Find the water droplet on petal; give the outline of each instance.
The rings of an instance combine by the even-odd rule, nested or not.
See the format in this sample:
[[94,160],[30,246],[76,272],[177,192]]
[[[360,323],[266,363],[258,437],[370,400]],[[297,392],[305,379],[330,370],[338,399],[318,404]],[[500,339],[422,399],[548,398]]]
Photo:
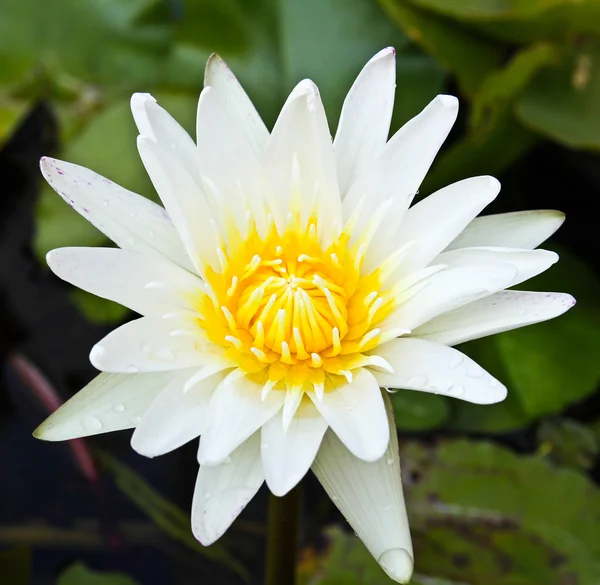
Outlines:
[[142,419],[141,418],[140,416],[136,416],[131,419],[131,423],[136,425],[140,423]]
[[399,390],[398,388],[394,388],[384,387],[384,390],[390,394],[394,394],[398,392]]
[[409,387],[419,388],[419,389],[423,388],[427,385],[428,381],[428,377],[425,375],[418,375],[410,377],[405,384]]
[[175,357],[175,355],[170,350],[166,348],[162,348],[154,351],[154,356],[159,360],[166,362],[170,362],[174,361]]
[[458,397],[463,395],[465,392],[465,387],[459,384],[455,384],[457,385],[452,385],[448,388],[447,392],[449,395]]
[[392,459],[391,457],[387,459],[386,462],[388,466],[392,466],[394,462],[393,457]]
[[454,368],[460,365],[464,361],[464,357],[460,353],[456,353],[452,358],[449,364],[449,368],[453,369]]
[[225,464],[230,464],[232,462],[232,458],[228,456],[228,457],[225,458],[222,463]]
[[155,233],[153,230],[148,230],[148,234],[150,237],[154,237]]
[[139,372],[139,370],[136,366],[132,365],[129,365],[124,368],[125,373],[135,373]]
[[125,411],[125,407],[124,405],[120,403],[121,404],[116,404],[113,408],[114,411],[120,413]]
[[336,496],[332,496],[331,499],[334,502],[338,501],[340,499]]
[[264,443],[262,443],[261,446],[262,449],[264,450],[268,449],[268,444]]
[[90,415],[85,417],[82,422],[82,425],[86,431],[94,432],[102,430],[102,422],[95,416]]
[[496,379],[492,378],[491,378],[488,383],[488,386],[491,388],[495,388],[499,386],[499,382]]
[[102,203],[102,205],[106,207],[106,205],[107,207],[109,203],[108,199],[104,199]]
[[129,246],[134,246],[136,242],[135,238],[131,237],[132,238],[129,238],[127,242]]

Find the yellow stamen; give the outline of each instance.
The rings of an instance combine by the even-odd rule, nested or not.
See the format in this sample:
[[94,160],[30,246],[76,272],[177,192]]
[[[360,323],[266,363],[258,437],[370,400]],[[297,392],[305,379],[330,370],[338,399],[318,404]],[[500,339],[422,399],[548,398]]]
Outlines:
[[[193,309],[187,319],[200,327],[199,337],[222,348],[228,361],[244,375],[254,376],[263,389],[263,400],[272,391],[286,391],[293,407],[300,395],[313,390],[318,400],[323,399],[324,394],[352,381],[357,369],[386,365],[365,354],[389,337],[383,323],[397,306],[395,292],[413,287],[414,283],[406,280],[393,282],[392,273],[400,272],[405,251],[395,252],[371,274],[361,274],[369,242],[374,236],[378,220],[370,222],[365,233],[352,238],[352,221],[325,249],[320,245],[317,213],[300,198],[297,205],[281,224],[270,213],[259,232],[254,221],[246,217],[244,240],[240,237],[217,250],[221,272],[207,268],[203,288],[192,297]],[[384,278],[391,280],[387,289],[381,290]]]

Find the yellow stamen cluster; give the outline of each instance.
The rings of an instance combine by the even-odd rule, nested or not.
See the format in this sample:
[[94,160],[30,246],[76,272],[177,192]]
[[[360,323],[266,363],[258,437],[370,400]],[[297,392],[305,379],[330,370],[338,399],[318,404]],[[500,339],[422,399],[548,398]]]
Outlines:
[[220,254],[222,271],[207,270],[205,278],[212,292],[203,296],[198,310],[200,326],[211,341],[225,348],[226,357],[247,374],[258,376],[267,389],[315,389],[319,395],[331,384],[352,379],[352,370],[370,363],[364,353],[380,344],[381,334],[376,325],[394,308],[393,299],[379,293],[381,271],[365,276],[360,276],[365,246],[350,243],[349,235],[344,231],[325,251],[321,247],[317,233],[317,220],[313,219],[300,230],[298,224],[290,224],[280,235],[272,220],[264,238],[255,229],[232,250]]

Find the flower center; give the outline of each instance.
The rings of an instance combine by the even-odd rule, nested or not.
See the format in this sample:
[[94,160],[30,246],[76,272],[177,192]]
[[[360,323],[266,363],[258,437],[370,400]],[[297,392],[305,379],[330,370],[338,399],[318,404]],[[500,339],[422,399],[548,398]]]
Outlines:
[[261,237],[254,228],[246,239],[237,238],[237,244],[220,253],[222,268],[220,272],[209,270],[206,275],[207,293],[202,297],[198,312],[201,316],[199,324],[210,341],[224,349],[226,356],[247,374],[266,373],[273,385],[284,379],[288,387],[290,376],[298,384],[322,384],[327,376],[344,376],[351,380],[353,368],[364,366],[369,358],[363,354],[378,345],[382,337],[377,325],[393,308],[393,297],[379,294],[380,278],[378,272],[362,277],[360,273],[364,246],[349,245],[349,236],[344,232],[326,249],[322,249],[317,234],[316,219],[303,229],[289,225],[281,235],[272,223],[266,236]]
[[257,254],[245,268],[246,278],[238,280],[243,288],[237,305],[236,320],[243,325],[255,339],[263,337],[265,347],[284,356],[290,355],[300,359],[308,359],[311,353],[318,353],[340,343],[340,339],[347,333],[347,306],[348,296],[346,290],[335,283],[337,276],[321,258],[300,254],[296,257],[278,257],[278,251],[283,256],[282,248],[272,250],[272,254],[263,259]]

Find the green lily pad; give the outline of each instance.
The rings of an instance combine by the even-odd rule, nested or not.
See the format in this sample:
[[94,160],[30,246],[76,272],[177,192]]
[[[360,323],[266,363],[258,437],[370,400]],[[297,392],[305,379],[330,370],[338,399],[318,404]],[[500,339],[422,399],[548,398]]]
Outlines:
[[57,581],[56,585],[139,585],[138,582],[127,575],[119,572],[98,572],[91,569],[82,563],[75,563],[61,573]]
[[540,444],[539,452],[557,464],[578,469],[590,469],[600,453],[600,437],[588,426],[575,420],[566,418],[552,418],[542,421],[537,431],[537,439]]

